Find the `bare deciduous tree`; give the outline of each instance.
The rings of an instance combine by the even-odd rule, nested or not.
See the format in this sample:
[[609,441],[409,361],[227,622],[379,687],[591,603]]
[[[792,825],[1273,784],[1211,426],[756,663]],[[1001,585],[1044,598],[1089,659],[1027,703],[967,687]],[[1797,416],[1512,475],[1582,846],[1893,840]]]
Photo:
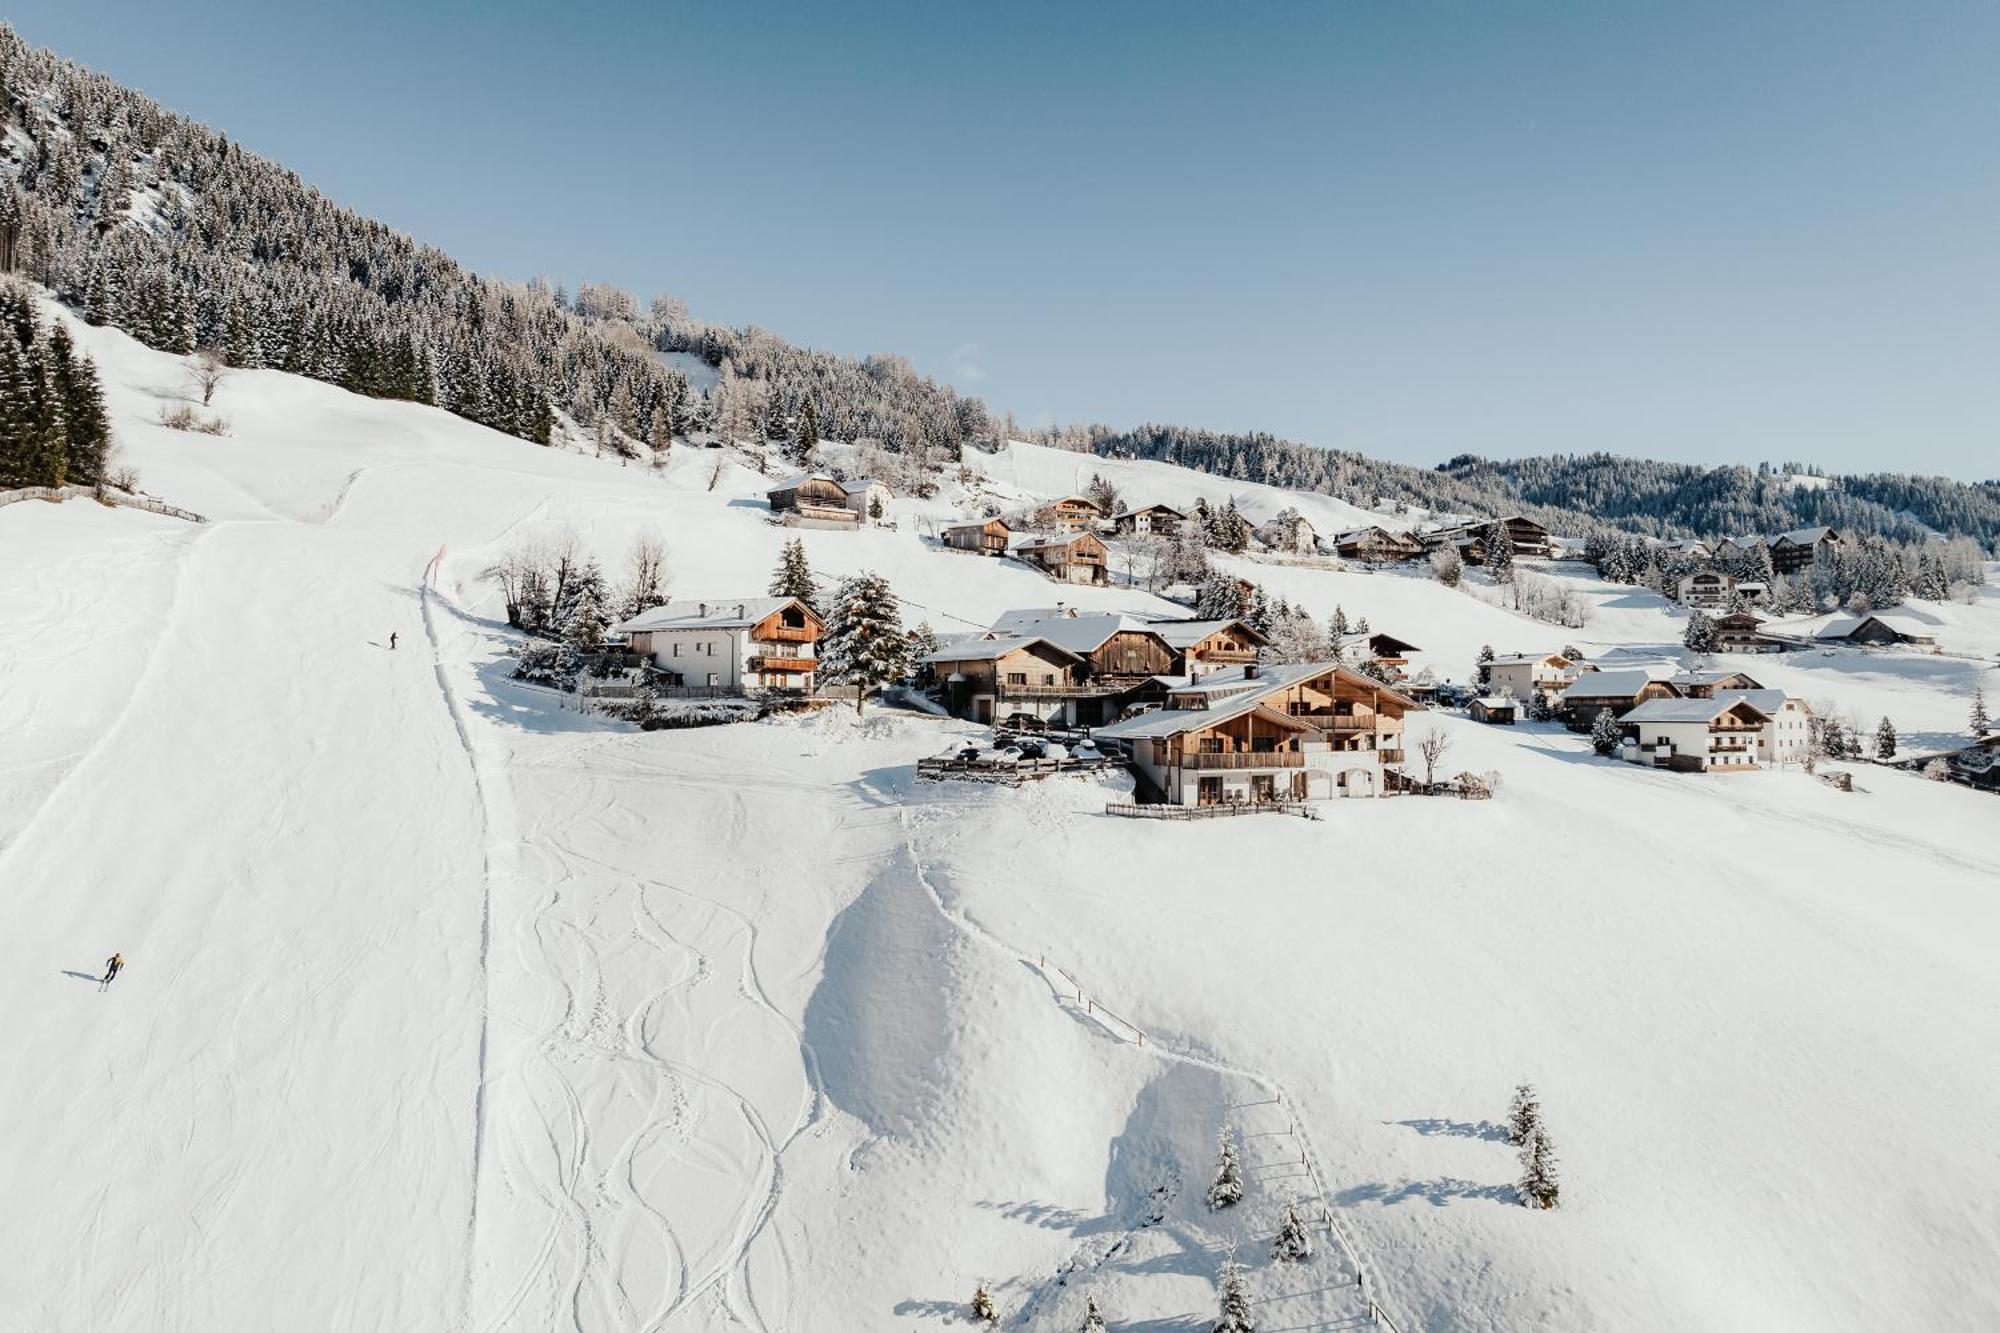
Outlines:
[[1451,736],[1432,724],[1418,740],[1417,749],[1425,767],[1425,787],[1435,786],[1435,769],[1451,746]]
[[207,346],[196,351],[190,359],[187,371],[187,380],[191,391],[198,393],[203,407],[211,404],[214,393],[228,373],[230,368],[225,355],[219,347]]

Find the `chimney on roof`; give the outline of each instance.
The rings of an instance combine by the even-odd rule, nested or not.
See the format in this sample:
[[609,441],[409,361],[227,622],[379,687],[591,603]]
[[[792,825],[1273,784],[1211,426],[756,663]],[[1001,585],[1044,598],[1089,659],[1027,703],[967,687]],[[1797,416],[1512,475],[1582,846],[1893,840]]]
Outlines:
[[698,603],[698,616],[704,618],[706,617],[708,610],[706,602]]
[[740,619],[744,618],[746,609],[746,604],[738,604],[736,608],[736,618]]
[[1254,680],[1260,677],[1260,665],[1254,661],[1245,664],[1243,671],[1245,680]]

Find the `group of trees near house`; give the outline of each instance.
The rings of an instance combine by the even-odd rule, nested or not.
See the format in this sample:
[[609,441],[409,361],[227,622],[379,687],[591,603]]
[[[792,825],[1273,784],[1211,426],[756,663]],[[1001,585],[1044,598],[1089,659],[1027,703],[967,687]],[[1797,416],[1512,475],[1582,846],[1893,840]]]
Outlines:
[[17,284],[0,282],[0,488],[104,484],[112,442],[99,379],[91,359],[76,347],[61,323],[41,320],[29,294]]
[[1968,537],[1903,541],[1872,534],[1851,535],[1836,546],[1819,548],[1811,565],[1789,575],[1776,575],[1767,548],[1725,545],[1708,557],[1654,544],[1638,537],[1598,527],[1585,537],[1584,557],[1606,581],[1647,587],[1670,599],[1678,597],[1681,579],[1707,569],[1767,586],[1769,610],[1782,615],[1839,609],[1887,609],[1912,596],[1934,601],[1947,599],[1958,587],[1979,586],[1985,582],[1985,557],[1977,542]]

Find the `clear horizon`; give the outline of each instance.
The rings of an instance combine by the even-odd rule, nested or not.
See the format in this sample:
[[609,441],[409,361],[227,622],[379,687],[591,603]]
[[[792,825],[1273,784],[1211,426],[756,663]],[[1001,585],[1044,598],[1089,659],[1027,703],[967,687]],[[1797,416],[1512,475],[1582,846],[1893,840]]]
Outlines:
[[221,130],[350,206],[497,278],[600,282],[683,299],[694,315],[853,355],[891,353],[1028,424],[1159,422],[1274,435],[1426,466],[1466,451],[1492,457],[1596,451],[1707,464],[1800,461],[1834,472],[1909,471],[1988,481],[2000,473],[2000,103],[1989,87],[2000,50],[2000,9],[1955,5],[1726,5],[1364,6],[1014,6],[999,14],[903,4],[840,9],[747,4],[716,10],[610,5],[566,17],[503,0],[466,15],[417,14],[376,1],[285,15],[233,0],[159,8],[122,0],[24,0],[8,16],[22,35]]

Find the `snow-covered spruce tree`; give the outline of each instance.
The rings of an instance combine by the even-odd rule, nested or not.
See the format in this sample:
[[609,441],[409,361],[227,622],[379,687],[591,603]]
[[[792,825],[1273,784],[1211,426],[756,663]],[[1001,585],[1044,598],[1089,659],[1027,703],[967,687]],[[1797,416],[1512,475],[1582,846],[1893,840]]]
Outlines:
[[[602,577],[586,577],[578,581],[569,611],[561,624],[561,634],[564,644],[579,651],[588,652],[602,648],[605,633],[610,623]],[[587,568],[590,574],[597,573],[594,562]]]
[[1716,630],[1713,620],[1700,610],[1694,610],[1690,615],[1683,642],[1685,647],[1696,653],[1706,654],[1716,652],[1717,642]]
[[1106,1333],[1106,1324],[1094,1296],[1087,1298],[1087,1305],[1084,1320],[1080,1327],[1080,1333]]
[[1514,575],[1514,555],[1513,544],[1504,524],[1496,521],[1488,525],[1484,535],[1487,554],[1486,559],[1487,570],[1497,584],[1506,584],[1512,582]]
[[1607,708],[1598,710],[1591,729],[1591,741],[1594,751],[1601,756],[1610,756],[1620,748],[1622,738],[1620,725],[1612,711]]
[[1990,729],[1990,722],[1982,688],[1976,686],[1968,722],[1969,733],[1975,740],[1983,738]]
[[1084,492],[1085,497],[1096,503],[1105,516],[1109,517],[1118,511],[1120,506],[1120,497],[1114,486],[1100,474],[1093,473],[1091,480]]
[[938,639],[935,631],[927,620],[920,622],[911,633],[911,650],[914,659],[920,659],[938,650]]
[[1308,1261],[1312,1256],[1313,1248],[1309,1230],[1294,1205],[1287,1204],[1283,1212],[1273,1248],[1274,1259],[1279,1262],[1291,1263]]
[[1552,1209],[1558,1205],[1559,1189],[1556,1168],[1557,1161],[1552,1141],[1545,1127],[1537,1122],[1531,1130],[1520,1154],[1522,1173],[1517,1189],[1524,1205],[1536,1209]]
[[985,1281],[980,1281],[969,1304],[970,1316],[977,1322],[992,1326],[998,1326],[999,1316],[994,1300]]
[[898,602],[885,577],[866,571],[840,583],[824,636],[819,645],[820,672],[831,681],[856,687],[857,715],[862,711],[866,694],[903,678],[910,668],[910,644],[902,629]]
[[769,586],[769,595],[776,597],[794,597],[812,607],[816,594],[816,585],[801,538],[792,538],[785,543]]
[[819,430],[817,414],[811,399],[807,398],[802,404],[796,429],[787,450],[787,456],[794,464],[803,468],[810,468],[816,460],[819,442]]
[[1487,644],[1480,649],[1473,674],[1474,683],[1479,689],[1484,690],[1490,687],[1490,666],[1496,655],[1491,645]]
[[1537,1093],[1531,1084],[1525,1082],[1517,1086],[1509,1108],[1507,1128],[1508,1142],[1518,1147],[1526,1144],[1531,1133],[1540,1124],[1540,1107]]
[[1244,1192],[1243,1176],[1233,1133],[1226,1127],[1219,1132],[1217,1171],[1207,1195],[1209,1206],[1218,1211],[1232,1206],[1242,1199]]
[[1196,607],[1197,615],[1205,619],[1235,619],[1243,617],[1248,609],[1248,601],[1234,577],[1220,571],[1212,571],[1200,586]]
[[1211,1333],[1256,1333],[1244,1267],[1232,1256],[1223,1263],[1219,1281],[1220,1290],[1219,1317]]
[[1879,722],[1875,739],[1875,757],[1879,760],[1887,761],[1893,759],[1897,750],[1898,738],[1896,730],[1890,718],[1884,715]]
[[1337,650],[1342,642],[1352,631],[1343,607],[1337,603],[1329,621],[1328,632],[1333,642],[1333,646]]

